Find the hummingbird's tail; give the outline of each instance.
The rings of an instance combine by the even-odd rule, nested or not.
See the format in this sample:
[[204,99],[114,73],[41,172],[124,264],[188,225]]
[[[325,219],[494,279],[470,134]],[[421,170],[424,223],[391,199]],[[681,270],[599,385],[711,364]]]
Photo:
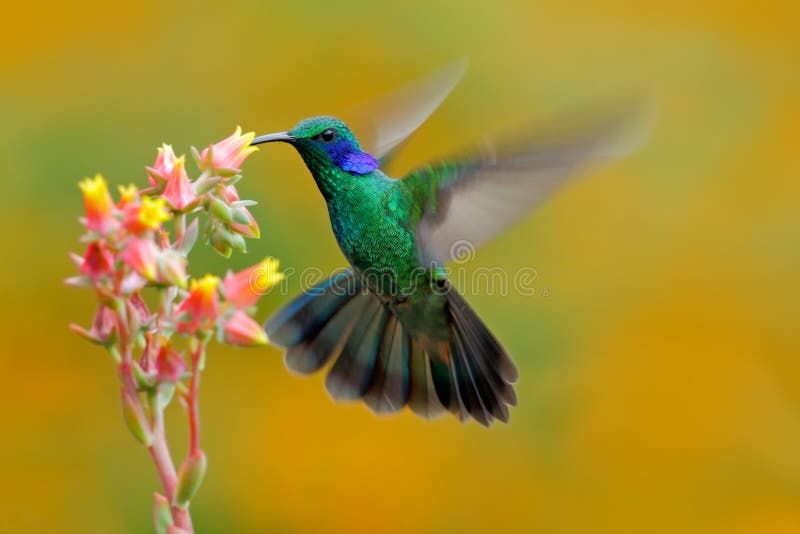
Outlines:
[[336,275],[297,298],[275,314],[264,326],[272,343],[286,348],[285,361],[290,370],[309,375],[335,360],[326,379],[326,388],[337,401],[361,399],[377,414],[397,412],[407,405],[414,412],[429,419],[449,410],[464,420],[471,416],[487,427],[494,419],[508,422],[508,405],[516,405],[516,396],[511,384],[517,380],[517,370],[505,350],[454,288],[447,288],[447,322],[450,331],[443,342],[433,343],[419,339],[407,330],[390,307],[363,287],[360,278],[351,270]]

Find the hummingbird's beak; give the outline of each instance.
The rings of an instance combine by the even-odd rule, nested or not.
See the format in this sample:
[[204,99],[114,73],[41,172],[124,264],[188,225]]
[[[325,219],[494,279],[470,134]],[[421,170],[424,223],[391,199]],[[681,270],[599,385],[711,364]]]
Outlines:
[[256,145],[264,143],[273,142],[286,142],[291,143],[296,138],[290,135],[286,132],[279,132],[270,134],[262,135],[254,138],[250,144],[251,145]]

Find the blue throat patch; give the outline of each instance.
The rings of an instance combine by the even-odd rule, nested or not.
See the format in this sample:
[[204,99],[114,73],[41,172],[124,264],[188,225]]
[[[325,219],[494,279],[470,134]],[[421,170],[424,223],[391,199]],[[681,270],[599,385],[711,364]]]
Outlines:
[[323,145],[326,152],[336,166],[347,172],[358,175],[368,174],[378,168],[379,164],[377,160],[370,154],[356,149],[348,140],[340,138],[336,143],[328,144]]

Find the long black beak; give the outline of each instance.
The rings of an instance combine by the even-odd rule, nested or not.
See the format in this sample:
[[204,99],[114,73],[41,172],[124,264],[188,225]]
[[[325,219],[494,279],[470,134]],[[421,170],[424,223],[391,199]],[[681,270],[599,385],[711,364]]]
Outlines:
[[254,138],[250,145],[256,145],[264,143],[281,141],[291,143],[296,138],[285,132],[280,132],[259,136]]

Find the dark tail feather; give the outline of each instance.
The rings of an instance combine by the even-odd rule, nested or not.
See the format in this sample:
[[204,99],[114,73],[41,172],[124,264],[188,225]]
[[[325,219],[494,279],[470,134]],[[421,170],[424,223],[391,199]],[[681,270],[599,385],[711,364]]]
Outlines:
[[313,336],[293,346],[289,347],[285,355],[286,366],[297,373],[306,374],[317,371],[339,355],[351,332],[374,297],[368,294],[360,293],[352,297],[339,308],[325,325]]
[[445,410],[437,395],[431,370],[430,356],[425,352],[419,342],[408,336],[408,341],[411,346],[409,367],[410,377],[410,390],[408,402],[410,408],[414,413],[427,418],[439,417]]
[[362,397],[367,391],[370,385],[384,332],[384,328],[389,314],[388,310],[378,299],[373,297],[363,311],[362,316],[357,320],[344,345],[340,356],[328,374],[326,380],[326,388],[333,398],[339,400],[354,400]]
[[339,309],[361,290],[361,280],[351,269],[337,274],[296,298],[269,319],[264,327],[272,343],[282,347],[291,347],[308,339],[314,337]]
[[475,313],[453,287],[449,287],[447,292],[452,333],[451,354],[454,379],[459,398],[463,405],[463,409],[479,422],[488,426],[494,418],[507,423],[509,416],[507,405],[516,405],[516,396],[512,384],[518,376],[517,370],[507,353]]
[[373,294],[363,291],[360,281],[351,270],[337,275],[296,299],[274,315],[264,326],[273,343],[287,347],[285,362],[291,370],[304,374],[311,373],[334,361],[326,380],[326,387],[334,399],[351,400],[362,398],[371,410],[379,414],[396,412],[407,404],[413,412],[427,418],[437,417],[447,409],[463,420],[472,417],[488,427],[495,418],[506,423],[509,417],[507,405],[516,405],[516,397],[511,383],[516,380],[517,371],[507,353],[453,287],[447,291],[449,332],[444,336],[448,341],[433,342],[426,338],[424,344],[405,329],[394,312]]
[[375,370],[370,387],[363,399],[371,410],[378,414],[391,413],[401,410],[408,403],[410,387],[410,341],[402,326],[394,315],[390,314],[386,323],[380,347]]

